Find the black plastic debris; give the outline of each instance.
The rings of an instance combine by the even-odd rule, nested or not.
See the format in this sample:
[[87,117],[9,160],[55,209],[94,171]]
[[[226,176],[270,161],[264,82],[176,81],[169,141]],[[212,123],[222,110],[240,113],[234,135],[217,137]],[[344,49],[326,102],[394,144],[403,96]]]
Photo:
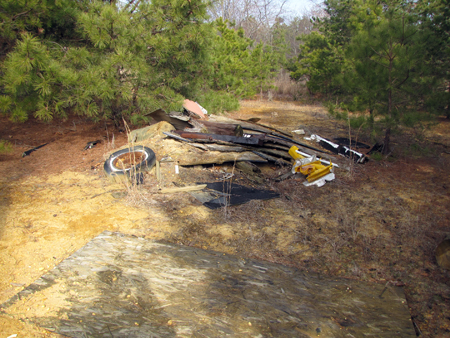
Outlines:
[[99,143],[101,143],[101,140],[95,140],[97,141],[92,141],[87,143],[87,144],[83,150],[87,150],[92,148]]
[[22,152],[22,157],[28,156],[29,155],[33,152],[43,147],[49,143],[46,143],[41,145],[26,151],[23,154]]
[[[205,193],[209,194],[210,198],[205,198],[203,193],[203,200],[201,200],[205,206],[211,209],[216,209],[225,206],[244,204],[252,200],[265,200],[279,197],[278,193],[268,190],[261,190],[232,183],[222,182],[215,182],[211,183],[197,183],[200,184],[205,184],[210,191]],[[196,193],[191,193],[191,195],[197,198]]]
[[353,159],[356,163],[363,163],[367,160],[366,155],[350,148],[349,147],[349,141],[347,138],[347,144],[338,144],[317,135],[312,135],[310,139],[316,139],[323,148],[328,150],[336,154],[342,155],[349,158]]
[[350,140],[349,138],[342,137],[338,137],[333,139],[334,142],[339,144],[342,145],[349,146],[349,145],[354,148],[366,149],[370,149],[371,147],[371,146],[361,142],[353,140],[354,139]]

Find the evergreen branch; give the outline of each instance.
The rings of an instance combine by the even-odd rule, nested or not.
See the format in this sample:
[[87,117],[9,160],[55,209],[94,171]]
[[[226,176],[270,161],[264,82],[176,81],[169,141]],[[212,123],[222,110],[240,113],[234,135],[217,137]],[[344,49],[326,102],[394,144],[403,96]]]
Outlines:
[[[385,57],[380,53],[374,49],[375,48],[371,46],[370,49],[371,47],[372,51],[382,59],[385,59]],[[378,62],[372,59],[369,56],[369,59],[374,61],[375,62],[379,63]],[[380,63],[378,64],[382,65],[383,67],[387,67],[386,66]]]
[[368,58],[368,59],[387,69],[389,69],[389,66],[385,65],[382,63],[376,60],[369,57]]
[[396,87],[398,89],[400,89],[400,85],[401,86],[408,80],[410,73],[409,69],[408,68],[407,74],[404,80],[399,83]]
[[32,11],[32,8],[27,11],[20,13],[16,14],[11,20],[11,21],[15,21],[18,17],[25,15]]

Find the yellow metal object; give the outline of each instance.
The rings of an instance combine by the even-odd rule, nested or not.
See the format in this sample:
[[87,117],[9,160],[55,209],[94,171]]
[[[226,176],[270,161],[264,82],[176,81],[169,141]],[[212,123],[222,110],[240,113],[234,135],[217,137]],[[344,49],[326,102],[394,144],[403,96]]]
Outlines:
[[297,153],[298,148],[296,146],[292,146],[289,151],[290,156],[293,157],[296,162],[294,166],[293,171],[302,173],[303,175],[307,176],[307,181],[312,182],[332,172],[333,165],[330,160],[330,165],[326,166],[322,164],[320,160],[315,161],[303,164],[301,160],[307,158]]
[[289,150],[289,155],[295,160],[303,158],[305,158],[305,157],[301,155],[296,152],[298,149],[298,147],[294,146],[292,146]]
[[325,166],[321,165],[322,168],[319,168],[307,176],[307,178],[308,182],[312,182],[330,173],[332,168],[332,165],[331,162],[329,166]]
[[321,161],[315,161],[310,163],[299,166],[301,167],[296,168],[296,171],[298,171],[305,175],[309,175],[314,172],[324,167],[320,162]]

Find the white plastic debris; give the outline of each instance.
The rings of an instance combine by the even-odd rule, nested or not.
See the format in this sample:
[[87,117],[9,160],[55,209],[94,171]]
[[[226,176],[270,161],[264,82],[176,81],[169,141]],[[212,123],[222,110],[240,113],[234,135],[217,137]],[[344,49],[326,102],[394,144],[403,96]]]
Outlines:
[[[312,156],[308,154],[299,150],[296,150],[296,154],[297,153],[307,158],[309,158]],[[331,163],[327,160],[321,159],[318,160],[322,161],[320,162],[326,165],[328,165]],[[333,165],[333,167],[338,167],[340,166],[334,163],[332,163]]]
[[293,130],[292,133],[300,135],[304,135],[305,133],[306,132],[302,129],[296,129],[298,130]]
[[297,159],[294,164],[292,169],[292,173],[295,174],[296,172],[296,168],[310,163],[316,161],[316,155],[313,155],[313,156],[305,158]]
[[324,176],[319,179],[312,182],[307,182],[307,181],[303,183],[306,187],[307,186],[315,185],[319,187],[324,186],[327,181],[331,181],[335,179],[335,174],[331,172],[331,173],[328,174]]
[[17,334],[13,334],[7,337],[8,338],[16,338],[17,336]]
[[352,149],[346,146],[341,146],[317,135],[312,134],[310,137],[304,137],[305,140],[314,141],[318,142],[322,141],[329,145],[330,146],[335,149],[334,152],[342,156],[350,157],[351,158],[353,157],[357,163],[364,163],[367,159],[364,154],[363,154]]

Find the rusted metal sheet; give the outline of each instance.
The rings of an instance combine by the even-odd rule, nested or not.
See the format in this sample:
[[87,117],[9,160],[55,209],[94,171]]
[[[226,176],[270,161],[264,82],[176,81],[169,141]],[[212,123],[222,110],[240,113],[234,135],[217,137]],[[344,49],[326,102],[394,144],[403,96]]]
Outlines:
[[69,337],[309,337],[416,337],[402,288],[320,276],[281,265],[248,259],[200,249],[150,241],[146,239],[105,231],[52,270],[2,305],[2,310],[12,317],[31,322]]

